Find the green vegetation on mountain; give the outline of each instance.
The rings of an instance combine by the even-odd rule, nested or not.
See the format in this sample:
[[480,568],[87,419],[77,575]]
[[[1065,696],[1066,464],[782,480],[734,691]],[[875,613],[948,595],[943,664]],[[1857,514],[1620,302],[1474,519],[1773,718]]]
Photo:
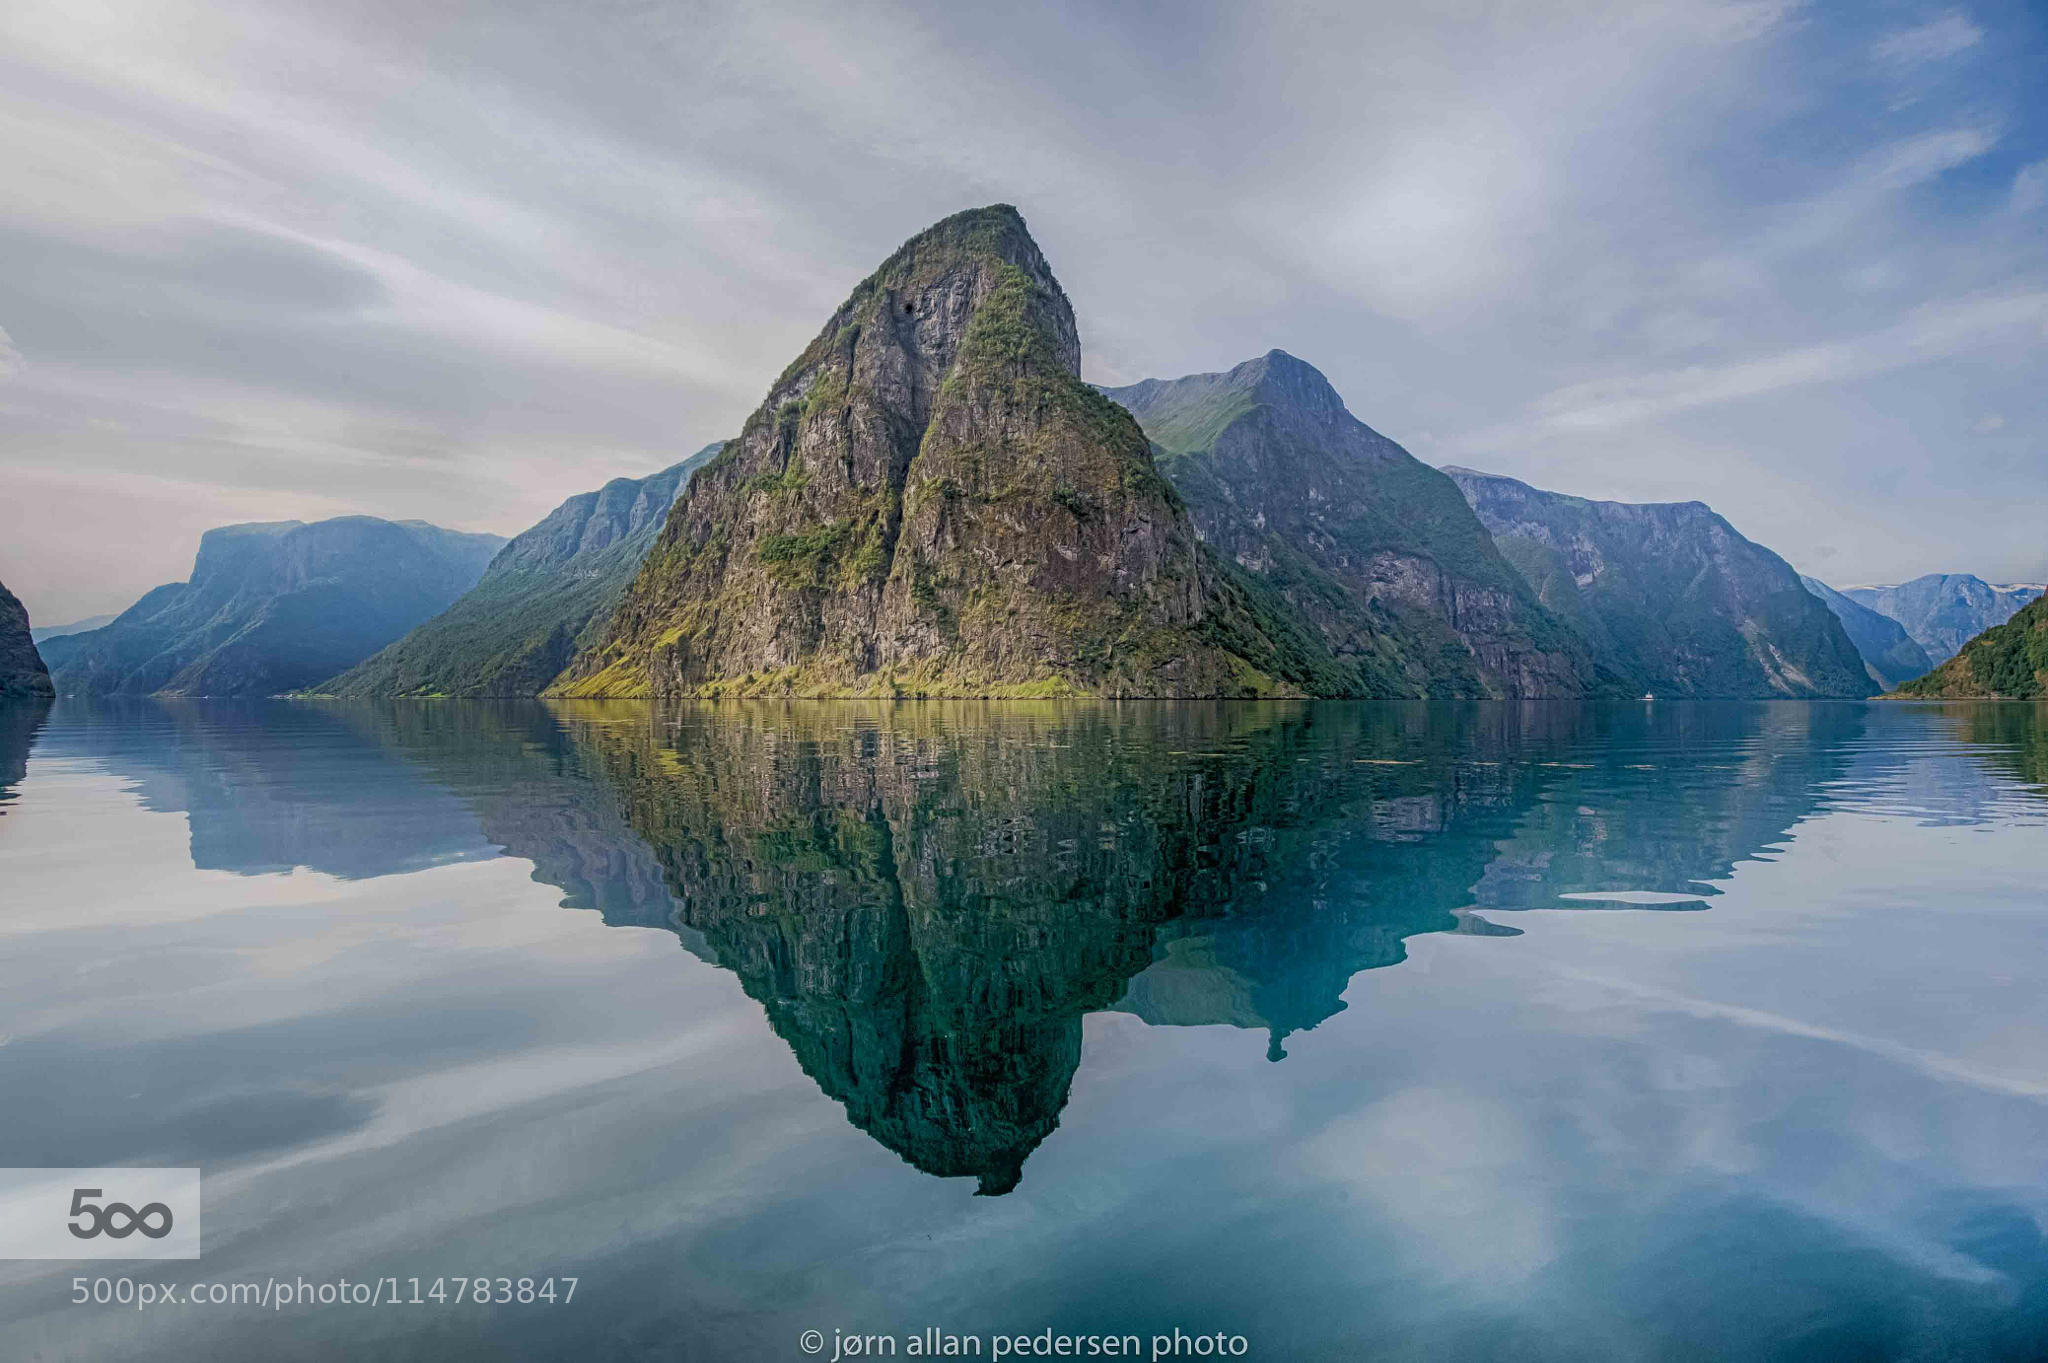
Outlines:
[[1375,689],[1266,600],[1260,586],[1222,570],[1199,543],[1182,501],[1153,465],[1148,442],[1129,413],[1079,380],[1079,340],[1069,302],[1014,208],[999,206],[954,215],[911,240],[859,286],[778,380],[739,436],[691,481],[597,646],[578,658],[550,693],[577,696],[716,695],[1281,695]]
[[1594,501],[1538,489],[1512,479],[1450,467],[1450,474],[1498,545],[1548,607],[1587,638],[1606,665],[1637,688],[1661,696],[1803,698],[1870,696],[1875,689],[1862,658],[1835,615],[1781,557],[1741,536],[1727,521],[1700,502],[1638,504]]
[[1957,655],[1928,675],[1898,687],[1897,695],[1918,698],[1981,698],[2038,699],[2048,695],[2048,596],[2039,596],[2009,620],[1986,631],[1964,645]]
[[44,647],[58,692],[69,694],[273,695],[303,688],[353,665],[445,607],[473,584],[505,540],[500,536],[457,532],[421,522],[354,516],[307,524],[295,521],[236,525],[208,531],[202,538],[190,581],[160,586],[100,629],[49,639]]
[[641,479],[614,479],[596,491],[575,495],[500,550],[475,586],[441,613],[350,670],[313,688],[322,695],[357,697],[400,696],[528,697],[538,695],[580,651],[597,642],[618,602],[662,528],[672,503],[695,471],[715,458],[725,442],[717,442],[663,471]]
[[1619,688],[1620,680],[1600,674],[1587,647],[1548,613],[1497,549],[1452,480],[1353,417],[1320,371],[1277,349],[1229,370],[1104,390],[1137,417],[1153,444],[1158,465],[1186,501],[1203,542],[1252,581],[1265,585],[1373,694],[1419,696],[1570,696]]
[[26,608],[4,585],[0,585],[0,701],[24,697],[46,697],[53,694],[53,686],[44,660],[37,649]]

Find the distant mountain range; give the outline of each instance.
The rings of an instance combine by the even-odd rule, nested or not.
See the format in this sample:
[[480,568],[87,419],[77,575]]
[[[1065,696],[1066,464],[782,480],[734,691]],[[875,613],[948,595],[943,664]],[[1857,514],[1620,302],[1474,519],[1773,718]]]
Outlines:
[[1859,602],[1814,578],[1802,576],[1801,582],[1833,611],[1864,660],[1868,673],[1880,689],[1888,691],[1929,671],[1935,665],[1924,647],[1911,637],[1902,623]]
[[1841,623],[1782,558],[1745,538],[1702,502],[1630,504],[1596,501],[1540,490],[1516,480],[1455,467],[1448,470],[1509,562],[1517,567],[1543,604],[1578,631],[1607,665],[1641,690],[1660,696],[1861,697],[1876,688]]
[[33,627],[32,636],[37,643],[50,639],[100,628],[116,618],[112,613],[83,618],[65,624]]
[[1949,659],[1978,634],[2004,622],[2045,591],[2042,584],[1993,585],[1969,574],[1928,574],[1898,585],[1849,586],[1842,589],[1844,595],[1899,622],[1933,660]]
[[1934,674],[1915,694],[2023,693],[2034,636],[2024,629],[1973,644],[1968,667],[1934,667],[2041,593],[1955,574],[1838,591],[1795,570],[1701,502],[1637,504],[1589,500],[1464,468],[1432,469],[1358,419],[1315,367],[1278,349],[1224,371],[1098,390],[1081,381],[1074,309],[1016,209],[1000,205],[954,215],[912,238],[852,291],[739,432],[659,472],[576,495],[513,540],[366,517],[229,526],[206,533],[189,581],[156,588],[119,616],[36,630],[0,589],[0,689],[125,694],[396,696],[1585,697],[1859,698]]
[[43,646],[58,692],[94,694],[270,695],[305,687],[352,665],[443,608],[473,584],[504,541],[500,536],[462,533],[416,521],[396,522],[357,515],[308,524],[295,521],[234,525],[205,533],[189,581],[157,587],[103,628],[51,638]]
[[1152,444],[1155,462],[1185,500],[1199,536],[1224,563],[1269,587],[1357,677],[1360,692],[1380,695],[1517,696],[1591,693],[1616,680],[1601,673],[1583,642],[1553,618],[1501,554],[1452,481],[1354,417],[1320,371],[1277,349],[1230,370],[1102,390],[1136,416]]
[[20,600],[0,584],[0,699],[46,697],[54,692],[46,665],[33,638],[28,615]]
[[725,442],[717,442],[675,465],[642,479],[614,479],[598,490],[569,498],[544,519],[503,546],[474,587],[438,615],[342,675],[319,684],[318,692],[341,696],[537,696],[581,650],[593,645],[665,522],[670,506],[695,470],[715,457]]

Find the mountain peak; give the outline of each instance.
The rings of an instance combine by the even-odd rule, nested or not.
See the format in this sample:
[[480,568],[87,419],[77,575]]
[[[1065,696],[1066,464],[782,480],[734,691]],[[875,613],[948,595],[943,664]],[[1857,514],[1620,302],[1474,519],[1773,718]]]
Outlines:
[[1276,348],[1257,358],[1239,365],[1231,371],[1231,376],[1247,384],[1261,402],[1295,408],[1323,418],[1346,414],[1344,403],[1324,374],[1313,366],[1283,350]]
[[1932,659],[1952,658],[1963,646],[1984,631],[2007,621],[2042,592],[2041,587],[2022,584],[1991,584],[1970,573],[1929,573],[1902,583],[1890,585],[1852,586],[1843,590],[1852,599],[1900,622]]
[[958,212],[938,221],[906,241],[897,254],[929,251],[935,248],[996,255],[1019,267],[1044,260],[1020,212],[1012,205],[1000,203]]
[[1004,203],[954,213],[908,239],[856,288],[770,392],[770,404],[805,399],[811,377],[843,365],[834,348],[877,339],[914,363],[917,377],[912,386],[912,419],[921,423],[926,414],[922,401],[951,368],[967,336],[968,324],[992,302],[1004,322],[994,344],[1020,361],[1030,357],[1078,376],[1080,359],[1078,332],[1071,305],[1017,209]]
[[910,238],[857,287],[777,381],[732,445],[690,482],[597,647],[585,651],[554,688],[570,695],[725,694],[1063,694],[1215,695],[1291,686],[1232,647],[1299,672],[1322,662],[1277,646],[1239,605],[1212,596],[1205,559],[1184,508],[1158,474],[1138,425],[1079,379],[1080,344],[1071,305],[1015,208],[998,204],[953,215]]
[[1169,453],[1180,454],[1209,449],[1235,421],[1262,406],[1322,428],[1347,421],[1360,427],[1326,377],[1312,365],[1278,348],[1223,371],[1194,374],[1172,380],[1150,379],[1122,388],[1106,388],[1102,391],[1136,415],[1152,441]]
[[1229,369],[1105,391],[1132,412],[1162,456],[1158,462],[1184,497],[1206,543],[1247,575],[1272,585],[1340,658],[1359,660],[1377,693],[1479,696],[1581,694],[1596,685],[1585,650],[1558,631],[1490,540],[1453,482],[1356,418],[1320,370],[1283,350],[1273,349]]

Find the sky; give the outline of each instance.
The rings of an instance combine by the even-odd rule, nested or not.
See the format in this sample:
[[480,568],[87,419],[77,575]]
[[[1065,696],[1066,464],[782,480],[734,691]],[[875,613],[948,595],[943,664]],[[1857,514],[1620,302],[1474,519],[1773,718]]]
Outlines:
[[655,470],[733,432],[845,294],[900,242],[951,211],[997,201],[1019,206],[1078,310],[1087,378],[1113,384],[1222,368],[1279,346],[1324,370],[1355,414],[1433,464],[1460,463],[1592,498],[1705,501],[1804,571],[1842,586],[1954,570],[2005,582],[2048,577],[2048,10],[2039,4],[1800,4],[1792,0],[1020,6],[361,0],[15,0],[0,8],[0,576],[42,624],[121,609],[154,584],[186,578],[201,531],[216,524],[362,513],[514,534],[572,493]]

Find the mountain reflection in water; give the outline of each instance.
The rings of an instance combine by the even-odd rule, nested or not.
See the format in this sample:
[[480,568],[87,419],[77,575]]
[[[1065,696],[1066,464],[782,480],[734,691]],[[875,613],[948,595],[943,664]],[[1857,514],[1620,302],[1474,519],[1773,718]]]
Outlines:
[[[584,705],[462,703],[296,708],[286,729],[264,722],[279,707],[158,707],[151,722],[70,723],[66,739],[121,769],[125,741],[139,758],[134,778],[152,807],[188,810],[195,864],[253,873],[304,863],[357,878],[505,851],[610,925],[668,928],[695,954],[734,973],[806,1072],[863,1131],[919,1169],[1004,1194],[1057,1123],[1081,1055],[1083,1015],[1113,1008],[1160,1026],[1226,1025],[1265,1032],[1268,1057],[1340,1010],[1355,975],[1405,960],[1405,938],[1435,932],[1515,936],[1503,918],[1524,910],[1702,909],[1736,862],[1771,854],[1841,779],[1872,712],[1858,705],[854,704]],[[2028,707],[1968,707],[1953,722],[2026,779],[2043,750]]]
[[425,1318],[398,1312],[87,1312],[68,1304],[63,1264],[11,1267],[0,1353],[60,1359],[769,1357],[807,1329],[1230,1328],[1274,1358],[2037,1358],[2048,1322],[2048,1079],[2039,867],[2048,824],[2048,705],[1650,704],[1588,706],[955,704],[632,705],[75,703],[0,710],[0,928],[8,938],[0,1059],[5,1164],[203,1166],[212,1279],[538,1269],[588,1279],[573,1308]]

